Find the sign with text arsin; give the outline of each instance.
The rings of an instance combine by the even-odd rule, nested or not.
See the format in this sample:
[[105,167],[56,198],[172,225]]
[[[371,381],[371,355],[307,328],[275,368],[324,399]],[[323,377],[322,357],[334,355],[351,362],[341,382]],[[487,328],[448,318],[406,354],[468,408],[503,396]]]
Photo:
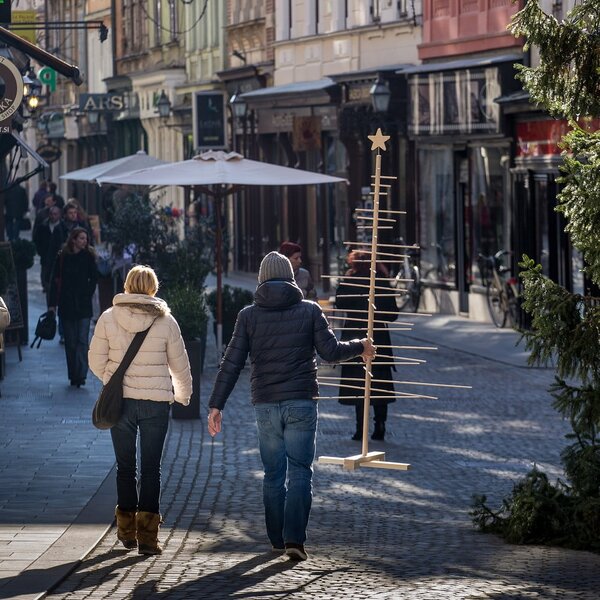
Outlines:
[[194,148],[199,150],[218,149],[223,149],[227,147],[226,138],[225,103],[224,92],[212,91],[210,92],[195,92],[193,106],[193,118]]
[[125,107],[125,103],[123,95],[107,93],[82,93],[79,97],[79,109],[82,111],[96,111],[105,110],[122,111]]

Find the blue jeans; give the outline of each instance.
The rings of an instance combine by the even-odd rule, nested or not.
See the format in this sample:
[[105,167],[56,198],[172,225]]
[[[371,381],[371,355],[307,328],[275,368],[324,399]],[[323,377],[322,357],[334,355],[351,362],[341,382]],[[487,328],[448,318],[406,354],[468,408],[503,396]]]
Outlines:
[[76,383],[81,383],[85,382],[88,370],[88,350],[89,342],[90,318],[76,319],[63,319],[60,319],[63,325],[66,357],[69,381]]
[[255,411],[257,423],[260,454],[264,469],[263,496],[267,534],[273,546],[282,547],[284,543],[304,544],[312,501],[312,464],[315,454],[315,443],[318,414],[316,400],[287,400],[276,403],[255,404]]
[[[159,513],[161,477],[161,462],[164,443],[168,428],[170,403],[147,400],[140,400],[125,398],[123,404],[123,412],[119,421],[110,431],[117,463],[117,485],[118,507],[125,511],[145,511],[153,513]],[[137,437],[138,429],[140,439],[141,473],[138,499],[137,474]]]

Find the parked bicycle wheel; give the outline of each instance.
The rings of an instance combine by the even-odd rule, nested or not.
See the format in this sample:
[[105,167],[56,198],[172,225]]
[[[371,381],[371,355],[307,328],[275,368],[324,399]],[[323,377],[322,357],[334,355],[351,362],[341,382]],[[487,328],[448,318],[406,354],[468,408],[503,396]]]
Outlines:
[[417,312],[420,301],[421,293],[421,285],[419,268],[414,265],[409,267],[409,272],[406,274],[406,268],[403,264],[395,278],[394,286],[401,292],[397,297],[397,303],[400,311],[411,312]]
[[496,280],[492,279],[488,284],[486,293],[489,312],[492,320],[496,327],[501,328],[505,326],[508,312],[505,307],[504,291],[498,287]]
[[508,310],[509,317],[510,315],[511,326],[516,327],[518,320],[518,300],[512,288],[509,284],[506,289]]

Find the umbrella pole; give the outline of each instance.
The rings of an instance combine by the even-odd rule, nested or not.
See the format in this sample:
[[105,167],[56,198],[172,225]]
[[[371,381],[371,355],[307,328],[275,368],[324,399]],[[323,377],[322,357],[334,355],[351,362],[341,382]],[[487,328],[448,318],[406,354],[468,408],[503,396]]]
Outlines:
[[216,308],[217,356],[218,363],[220,361],[223,349],[223,341],[222,337],[223,331],[223,323],[222,288],[222,241],[221,218],[221,194],[219,189],[214,197],[215,222],[216,228]]

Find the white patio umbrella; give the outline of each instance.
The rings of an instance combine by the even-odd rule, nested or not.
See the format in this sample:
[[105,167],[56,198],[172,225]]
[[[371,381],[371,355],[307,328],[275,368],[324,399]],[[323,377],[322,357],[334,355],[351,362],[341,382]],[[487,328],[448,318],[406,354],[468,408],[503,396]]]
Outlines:
[[222,344],[222,270],[221,257],[222,239],[220,217],[220,204],[223,197],[245,185],[272,186],[306,185],[330,183],[349,183],[346,179],[304,170],[291,168],[264,162],[247,159],[235,152],[209,151],[188,160],[170,163],[110,177],[106,176],[102,178],[104,183],[157,186],[175,185],[184,186],[216,186],[203,191],[211,194],[215,199],[216,235],[217,321],[217,345],[220,353]]
[[112,175],[102,176],[103,182],[137,185],[155,185],[159,186],[172,185],[190,186],[211,185],[265,185],[269,186],[286,185],[303,185],[342,182],[348,183],[345,179],[308,171],[247,159],[236,152],[208,151],[188,160],[147,168],[140,167],[140,171]]
[[161,165],[170,164],[165,161],[149,156],[145,151],[141,150],[132,155],[101,163],[88,167],[67,173],[59,177],[61,179],[90,182],[103,183],[104,177],[116,176],[146,168]]

